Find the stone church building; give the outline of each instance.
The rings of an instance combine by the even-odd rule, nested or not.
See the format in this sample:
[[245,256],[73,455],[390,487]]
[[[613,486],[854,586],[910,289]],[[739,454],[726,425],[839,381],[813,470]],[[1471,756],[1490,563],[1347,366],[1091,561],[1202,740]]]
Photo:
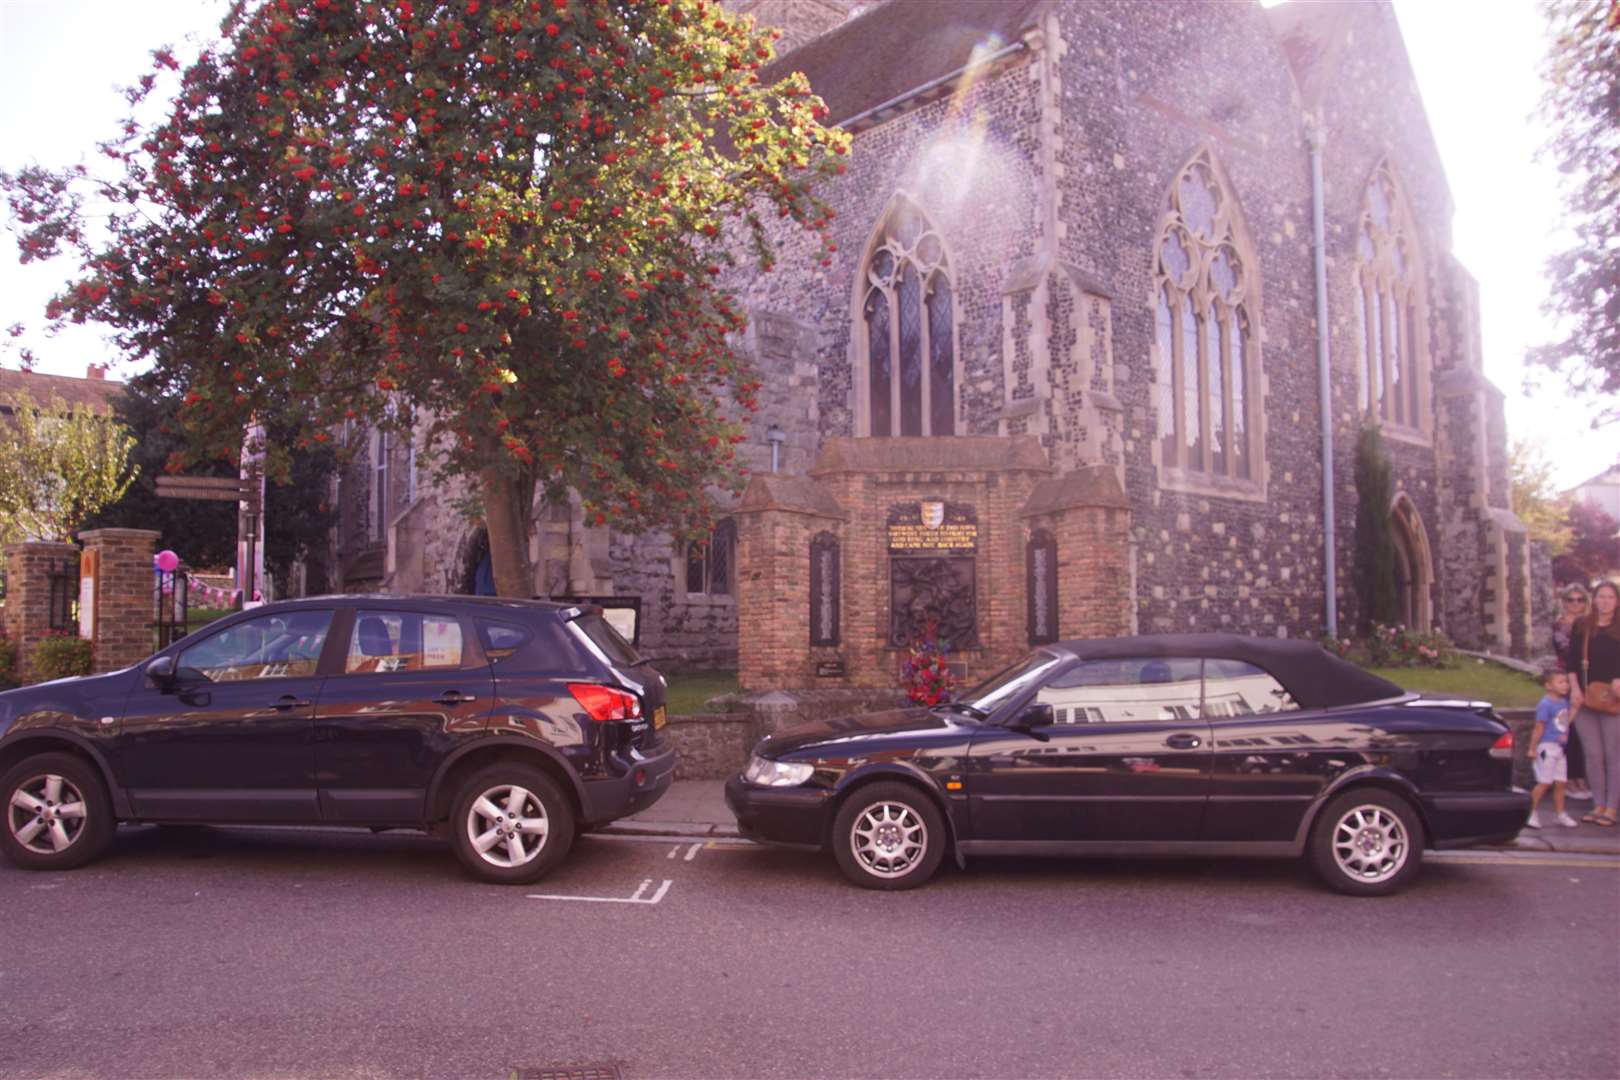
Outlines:
[[[753,316],[746,342],[765,384],[746,449],[754,482],[705,548],[585,526],[576,506],[544,507],[535,544],[536,594],[635,598],[643,651],[670,661],[733,664],[739,655],[756,683],[890,682],[903,634],[927,628],[948,637],[972,674],[1052,637],[1213,630],[1306,637],[1353,625],[1354,448],[1361,423],[1377,424],[1394,469],[1393,525],[1403,620],[1473,647],[1527,652],[1532,614],[1530,543],[1510,510],[1503,395],[1482,376],[1477,284],[1451,253],[1452,198],[1392,8],[1383,2],[1133,2],[1126,0],[726,0],[785,32],[771,74],[802,70],[854,141],[848,173],[828,188],[838,252],[829,266],[812,259],[809,238],[790,235],[774,273],[739,275],[733,284]],[[358,431],[367,448],[343,479],[331,586],[352,590],[475,592],[488,542],[457,508],[460,492],[418,484],[414,447]]]

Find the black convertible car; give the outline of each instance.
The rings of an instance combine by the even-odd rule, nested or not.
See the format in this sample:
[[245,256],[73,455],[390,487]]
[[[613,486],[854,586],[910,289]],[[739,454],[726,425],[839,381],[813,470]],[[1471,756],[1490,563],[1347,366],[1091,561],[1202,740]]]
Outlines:
[[791,728],[761,740],[744,772],[727,782],[726,796],[744,834],[758,840],[832,851],[847,877],[863,887],[904,890],[927,882],[949,850],[958,861],[981,854],[1306,856],[1325,882],[1346,894],[1381,895],[1397,891],[1418,872],[1423,851],[1511,839],[1528,819],[1528,795],[1511,787],[1512,734],[1484,702],[1426,700],[1332,656],[1314,643],[1222,635],[1184,635],[1074,641],[1037,649],[947,705],[884,712]]

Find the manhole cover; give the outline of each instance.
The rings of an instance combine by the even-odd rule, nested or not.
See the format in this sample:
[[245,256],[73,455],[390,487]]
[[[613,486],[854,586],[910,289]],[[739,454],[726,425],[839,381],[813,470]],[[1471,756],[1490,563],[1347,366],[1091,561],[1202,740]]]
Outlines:
[[511,1075],[511,1080],[623,1080],[619,1068],[610,1062],[591,1064],[554,1065],[517,1069]]

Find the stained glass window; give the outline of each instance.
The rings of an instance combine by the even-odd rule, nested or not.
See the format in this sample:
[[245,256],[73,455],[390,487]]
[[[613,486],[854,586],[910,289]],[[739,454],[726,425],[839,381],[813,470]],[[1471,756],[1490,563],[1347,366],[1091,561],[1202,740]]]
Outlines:
[[953,308],[950,281],[941,274],[936,273],[931,283],[928,295],[928,332],[930,348],[929,378],[930,382],[930,432],[936,434],[952,433],[954,429],[955,398],[954,393]]
[[871,434],[875,436],[887,436],[891,434],[891,381],[889,300],[881,290],[874,288],[869,291],[865,307],[868,336],[868,362],[870,393],[870,412]]
[[1358,397],[1358,407],[1376,418],[1397,425],[1421,429],[1426,427],[1422,413],[1422,339],[1419,333],[1423,292],[1423,276],[1409,212],[1388,163],[1380,164],[1366,189],[1356,248],[1358,277],[1365,292],[1365,343],[1359,358],[1358,386],[1367,385],[1367,397]]
[[922,389],[923,361],[922,354],[923,318],[920,281],[915,267],[908,262],[903,269],[897,298],[899,307],[900,435],[911,436],[922,435]]
[[1210,422],[1210,441],[1211,469],[1217,473],[1226,473],[1224,400],[1225,394],[1225,381],[1223,377],[1223,347],[1221,326],[1212,303],[1204,316],[1204,368],[1207,379],[1207,394]]
[[1168,286],[1161,286],[1158,295],[1156,322],[1157,353],[1155,374],[1156,380],[1155,406],[1157,413],[1157,431],[1164,460],[1173,461],[1176,457],[1176,435],[1175,426],[1176,404],[1174,365],[1174,331]]
[[865,329],[866,376],[864,384],[867,400],[866,433],[872,435],[955,435],[955,398],[954,299],[943,240],[920,211],[903,201],[893,210],[868,262],[866,276],[870,287],[862,306]]
[[1184,168],[1171,189],[1168,210],[1155,251],[1158,283],[1155,300],[1155,387],[1156,433],[1162,464],[1179,470],[1249,480],[1254,451],[1248,443],[1253,434],[1248,419],[1250,350],[1256,345],[1250,322],[1257,273],[1244,245],[1240,210],[1207,150]]

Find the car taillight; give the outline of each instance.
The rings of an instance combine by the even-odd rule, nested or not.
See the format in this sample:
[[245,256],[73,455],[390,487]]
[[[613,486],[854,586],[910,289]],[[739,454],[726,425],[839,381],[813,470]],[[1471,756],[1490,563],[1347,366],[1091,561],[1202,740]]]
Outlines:
[[576,684],[568,684],[569,692],[595,721],[600,722],[634,719],[641,717],[641,705],[638,697],[622,690],[594,684]]
[[1512,759],[1514,752],[1514,742],[1513,733],[1509,731],[1502,734],[1495,742],[1489,750],[1489,756],[1493,758],[1506,759]]

